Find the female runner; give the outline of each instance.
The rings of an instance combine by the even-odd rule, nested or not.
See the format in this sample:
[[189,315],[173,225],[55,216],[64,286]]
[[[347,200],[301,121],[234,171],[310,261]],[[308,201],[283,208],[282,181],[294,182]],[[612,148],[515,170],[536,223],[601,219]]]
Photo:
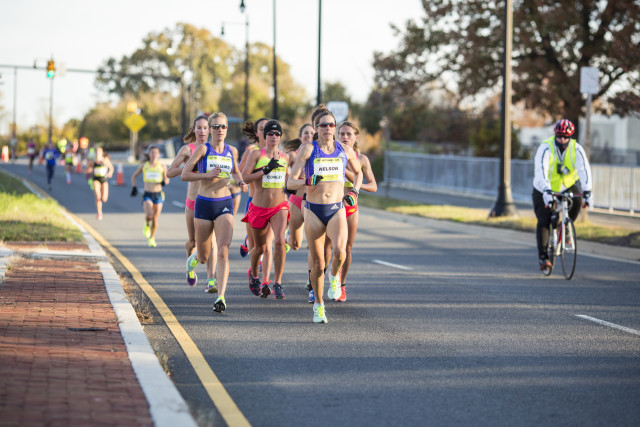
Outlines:
[[[328,294],[329,299],[337,299],[340,294],[340,271],[346,255],[346,246],[348,231],[343,202],[352,207],[357,201],[357,197],[362,181],[361,169],[355,152],[349,147],[344,147],[334,139],[336,122],[332,113],[325,108],[315,117],[314,124],[318,132],[318,140],[301,147],[287,185],[290,190],[297,190],[307,184],[307,199],[305,203],[305,216],[304,229],[313,263],[311,274],[311,283],[315,294],[314,311],[314,323],[327,323],[323,298],[323,287],[325,263],[324,244],[325,236],[332,241],[333,260],[329,277],[330,284]],[[347,165],[354,171],[354,187],[345,197],[343,189]],[[303,168],[305,178],[302,178]]]
[[[208,121],[211,135],[211,143],[200,145],[186,163],[181,174],[182,181],[200,181],[194,212],[195,220],[196,251],[191,254],[187,260],[187,272],[193,271],[199,263],[205,263],[209,257],[212,244],[212,236],[214,232],[217,245],[217,261],[218,297],[214,304],[214,311],[221,313],[226,310],[225,294],[229,271],[228,249],[231,243],[233,232],[233,204],[228,184],[232,175],[244,193],[248,187],[244,182],[237,165],[237,150],[224,142],[227,135],[228,122],[225,113],[215,113],[210,116]],[[192,172],[196,165],[199,172]]]
[[[201,115],[194,119],[192,127],[184,138],[185,144],[181,148],[167,171],[167,175],[170,179],[181,175],[184,165],[191,156],[197,147],[207,142],[209,135],[209,128],[207,116]],[[188,235],[188,239],[185,244],[185,248],[187,257],[191,255],[195,249],[195,228],[194,215],[195,201],[200,183],[200,181],[193,181],[188,183],[187,194],[185,202],[185,213]],[[214,236],[212,244],[212,253],[207,262],[207,266],[208,282],[205,288],[205,292],[212,293],[216,293],[217,289],[215,281],[215,262],[217,258],[217,247]],[[195,271],[187,272],[187,283],[191,286],[197,285],[197,276]]]
[[144,191],[142,198],[145,215],[145,222],[143,230],[143,234],[148,240],[148,247],[157,247],[155,237],[161,212],[165,197],[162,187],[170,182],[166,174],[166,165],[159,163],[160,151],[157,146],[153,145],[148,148],[148,160],[138,167],[131,178],[132,189],[131,196],[135,197],[138,193],[136,185],[136,178],[141,172],[143,173]]
[[92,175],[93,185],[93,189],[95,197],[95,202],[97,213],[97,219],[102,221],[103,215],[102,209],[103,203],[107,202],[109,194],[109,186],[108,179],[112,177],[114,169],[109,157],[105,155],[102,148],[98,147],[96,150],[96,159],[90,162],[85,173]]
[[275,283],[273,287],[273,291],[277,299],[285,299],[282,283],[282,278],[286,256],[284,235],[289,215],[289,208],[284,189],[287,175],[288,155],[278,150],[282,132],[281,124],[275,120],[270,120],[264,126],[263,135],[266,141],[266,147],[251,152],[243,169],[243,175],[248,182],[254,182],[254,196],[247,213],[242,221],[250,224],[254,247],[251,253],[251,265],[248,272],[250,290],[255,295],[260,295],[265,298],[271,294],[267,272],[268,266],[263,267],[265,281],[261,284],[257,270],[260,258],[270,244],[268,238],[271,231],[275,238]]

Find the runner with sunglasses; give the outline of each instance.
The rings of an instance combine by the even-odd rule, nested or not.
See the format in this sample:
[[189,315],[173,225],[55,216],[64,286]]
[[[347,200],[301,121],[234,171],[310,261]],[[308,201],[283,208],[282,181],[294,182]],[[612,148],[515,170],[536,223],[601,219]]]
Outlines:
[[[323,298],[325,259],[324,246],[325,236],[332,241],[333,259],[329,276],[328,298],[337,299],[340,295],[340,271],[346,256],[346,247],[348,231],[344,204],[351,206],[355,205],[362,180],[361,166],[353,149],[346,147],[335,141],[336,121],[332,113],[326,107],[316,116],[314,123],[318,132],[318,139],[301,147],[287,184],[288,190],[296,190],[307,185],[307,199],[305,203],[305,219],[304,228],[313,262],[311,274],[311,282],[315,296],[313,322],[318,323],[327,323]],[[344,195],[345,171],[349,166],[354,172],[354,188]]]
[[[209,128],[207,116],[199,115],[194,120],[192,126],[183,140],[186,143],[181,148],[167,171],[167,176],[170,178],[180,176],[186,163],[196,149],[207,142],[209,135]],[[200,184],[200,180],[188,182],[187,193],[185,203],[185,213],[188,235],[188,239],[185,244],[186,256],[189,257],[195,249],[196,244],[195,237],[195,220],[194,216],[195,202]],[[205,292],[212,293],[217,293],[217,287],[215,281],[215,264],[217,257],[217,246],[214,235],[212,238],[212,252],[207,261],[207,266],[208,282],[205,288]],[[197,283],[197,275],[195,271],[187,272],[187,284],[194,287]],[[197,167],[195,167],[193,172],[197,172]]]
[[284,189],[286,181],[288,160],[289,156],[278,149],[282,133],[281,124],[275,120],[270,120],[264,126],[263,135],[266,141],[266,146],[258,150],[251,152],[243,170],[246,181],[255,183],[254,188],[254,196],[247,213],[242,221],[249,224],[255,246],[251,252],[251,265],[248,272],[250,290],[255,295],[260,295],[266,299],[272,292],[269,285],[268,266],[263,266],[263,283],[259,280],[258,269],[259,259],[270,244],[268,237],[270,230],[273,234],[275,241],[275,252],[274,257],[275,273],[273,291],[276,299],[285,299],[282,279],[286,255],[284,234],[289,216],[289,208]]
[[[210,255],[212,240],[214,232],[217,245],[217,263],[218,297],[215,301],[213,311],[221,313],[226,310],[225,295],[229,271],[228,250],[232,239],[234,222],[233,215],[233,203],[228,184],[232,175],[244,193],[248,187],[244,182],[237,165],[237,150],[224,142],[227,135],[228,124],[226,115],[222,113],[215,113],[210,116],[208,121],[211,135],[211,142],[200,145],[186,163],[181,174],[182,181],[200,181],[194,212],[195,222],[196,249],[187,260],[187,272],[193,271],[198,265],[206,262]],[[196,165],[199,172],[192,172]]]

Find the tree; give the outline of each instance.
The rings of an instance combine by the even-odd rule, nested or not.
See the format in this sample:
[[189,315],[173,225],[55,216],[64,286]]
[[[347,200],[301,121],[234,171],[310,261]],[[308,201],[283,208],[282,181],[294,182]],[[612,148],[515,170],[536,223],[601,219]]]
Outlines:
[[[514,0],[513,64],[513,102],[524,101],[525,105],[556,117],[567,117],[575,121],[580,117],[584,102],[579,91],[581,66],[590,66],[599,68],[600,90],[593,100],[601,99],[602,108],[623,114],[640,108],[640,3],[636,0]],[[471,100],[482,94],[498,90],[502,67],[504,1],[479,0],[422,0],[425,15],[420,22],[408,21],[403,32],[396,28],[401,37],[400,49],[389,54],[375,53],[376,82],[393,87],[402,94],[409,94],[428,83],[436,81],[457,94],[461,100]]]

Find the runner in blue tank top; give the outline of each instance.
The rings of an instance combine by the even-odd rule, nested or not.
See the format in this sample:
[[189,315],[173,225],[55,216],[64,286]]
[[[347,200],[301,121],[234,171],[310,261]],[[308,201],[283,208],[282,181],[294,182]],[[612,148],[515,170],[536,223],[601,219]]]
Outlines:
[[[327,323],[323,298],[323,289],[325,264],[324,243],[326,236],[331,240],[333,257],[329,279],[328,298],[337,299],[341,296],[340,281],[340,270],[345,259],[348,230],[345,211],[343,202],[352,207],[356,203],[363,176],[357,156],[351,147],[344,147],[334,139],[336,128],[336,120],[332,113],[323,106],[318,106],[322,111],[314,118],[314,124],[318,132],[318,139],[311,144],[302,145],[286,187],[293,191],[307,185],[307,199],[305,205],[305,219],[304,228],[313,262],[311,274],[311,283],[315,294],[314,313],[314,323]],[[348,194],[344,195],[345,170],[348,165],[354,172],[354,187]]]

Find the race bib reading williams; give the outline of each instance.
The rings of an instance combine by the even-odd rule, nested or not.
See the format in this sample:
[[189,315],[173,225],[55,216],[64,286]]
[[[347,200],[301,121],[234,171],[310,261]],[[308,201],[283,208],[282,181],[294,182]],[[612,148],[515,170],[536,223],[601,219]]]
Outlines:
[[206,171],[208,172],[218,167],[221,171],[217,178],[229,178],[232,170],[232,163],[233,161],[231,157],[222,156],[214,155],[208,155],[207,158],[207,167]]

